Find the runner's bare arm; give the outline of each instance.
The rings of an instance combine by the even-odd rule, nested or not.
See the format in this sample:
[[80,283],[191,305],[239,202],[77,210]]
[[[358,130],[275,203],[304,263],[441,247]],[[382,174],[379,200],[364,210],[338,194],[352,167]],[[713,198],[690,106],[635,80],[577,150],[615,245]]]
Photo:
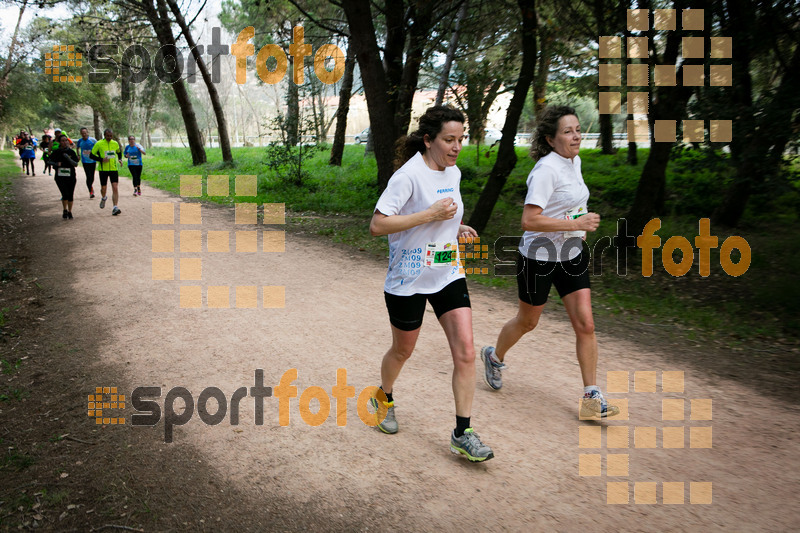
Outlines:
[[429,222],[452,219],[455,215],[458,207],[451,197],[449,197],[436,202],[427,209],[423,211],[407,215],[394,215],[388,216],[376,210],[370,224],[370,232],[372,236],[378,236],[387,235],[404,231]]
[[542,209],[539,205],[527,204],[523,208],[522,225],[522,229],[526,231],[554,232],[561,231],[595,231],[599,225],[600,217],[598,214],[591,212],[572,220],[563,219],[558,219],[542,215]]

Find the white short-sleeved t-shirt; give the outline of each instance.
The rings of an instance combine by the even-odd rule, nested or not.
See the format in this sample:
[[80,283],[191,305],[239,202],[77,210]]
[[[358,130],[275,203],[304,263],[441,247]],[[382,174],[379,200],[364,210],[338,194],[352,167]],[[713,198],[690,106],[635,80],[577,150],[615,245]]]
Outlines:
[[[543,209],[542,215],[558,219],[564,219],[568,211],[580,207],[586,207],[590,194],[582,178],[580,157],[576,155],[572,160],[562,157],[554,151],[539,160],[530,173],[527,180],[528,190],[524,204],[537,205]],[[582,251],[577,238],[571,239],[567,257],[562,257],[562,248],[566,241],[565,232],[547,232],[525,231],[519,250],[526,257],[542,261],[560,261],[573,259]],[[552,242],[554,249],[550,247],[547,241]]]
[[[384,289],[387,293],[399,296],[436,293],[453,281],[464,277],[463,270],[459,273],[461,266],[457,240],[459,227],[464,210],[460,194],[460,171],[456,166],[446,167],[444,171],[435,171],[426,165],[421,153],[417,153],[391,177],[385,190],[376,204],[376,210],[385,215],[407,215],[423,211],[439,200],[450,197],[457,203],[457,213],[452,219],[427,223],[388,236],[390,250],[389,263]],[[451,250],[455,263],[439,266],[425,266],[425,255],[431,242]]]

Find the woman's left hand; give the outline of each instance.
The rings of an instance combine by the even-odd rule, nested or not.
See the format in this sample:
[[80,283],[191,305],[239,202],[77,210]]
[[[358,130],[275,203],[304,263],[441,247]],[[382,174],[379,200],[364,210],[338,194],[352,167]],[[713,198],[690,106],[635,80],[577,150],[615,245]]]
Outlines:
[[477,238],[479,233],[470,226],[461,224],[459,227],[458,234],[459,239],[471,240],[473,238]]

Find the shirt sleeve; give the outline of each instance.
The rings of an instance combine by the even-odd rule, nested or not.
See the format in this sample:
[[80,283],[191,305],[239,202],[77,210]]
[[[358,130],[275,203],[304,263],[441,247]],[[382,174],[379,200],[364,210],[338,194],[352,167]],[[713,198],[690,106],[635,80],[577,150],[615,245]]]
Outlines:
[[390,178],[389,183],[377,203],[375,209],[385,215],[390,216],[399,214],[401,210],[409,200],[413,192],[413,186],[410,177],[404,173],[396,174]]
[[555,189],[556,184],[557,174],[553,168],[543,165],[537,165],[532,170],[527,180],[528,190],[525,201],[525,204],[535,205],[545,209]]

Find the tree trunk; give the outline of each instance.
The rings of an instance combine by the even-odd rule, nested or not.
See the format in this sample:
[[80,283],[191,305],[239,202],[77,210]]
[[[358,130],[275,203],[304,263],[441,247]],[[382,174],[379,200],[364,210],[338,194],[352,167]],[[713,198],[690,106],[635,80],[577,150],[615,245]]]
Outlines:
[[615,153],[613,146],[613,131],[612,116],[608,114],[601,114],[599,118],[601,153],[604,154],[611,154]]
[[393,161],[394,157],[395,129],[393,123],[394,112],[389,102],[390,87],[380,57],[380,50],[377,43],[369,0],[342,0],[342,6],[346,15],[351,34],[351,43],[359,65],[371,124],[370,140],[374,145],[378,170],[377,182],[380,193],[384,190],[394,170]]
[[[287,95],[286,99],[287,105],[287,111],[285,124],[287,143],[290,146],[295,146],[300,142],[299,133],[299,88],[291,76],[287,83]],[[293,58],[289,58],[289,72],[293,72]]]
[[8,53],[2,73],[0,77],[0,113],[2,113],[5,100],[8,95],[8,79],[12,69],[13,57],[14,49],[16,48],[20,25],[28,2],[28,0],[24,0],[21,6],[18,18],[12,38],[9,47]]
[[[637,142],[629,142],[628,144],[627,163],[632,166],[636,166],[638,163]],[[628,116],[628,120],[633,120],[633,114],[629,112]]]
[[[223,161],[230,163],[233,161],[228,130],[227,123],[216,87],[194,40],[190,30],[175,0],[166,0],[180,28],[198,67],[208,91],[209,96],[216,119],[219,138]],[[213,28],[212,33],[218,36],[220,32],[220,28]],[[212,39],[212,41],[218,41],[218,39]]]
[[497,158],[486,185],[482,192],[469,220],[469,225],[480,233],[485,229],[508,176],[516,165],[517,159],[514,147],[514,141],[519,121],[529,89],[534,79],[537,55],[537,15],[535,5],[535,0],[518,0],[518,4],[521,10],[522,24],[522,63],[518,80],[515,86],[512,99],[508,108]]
[[468,0],[464,0],[457,14],[447,53],[443,67],[439,85],[434,105],[438,106],[442,104],[445,92],[449,84],[449,79],[452,61],[458,45],[460,24],[465,15]]
[[[657,92],[652,97],[648,116],[651,132],[651,146],[648,158],[643,168],[632,207],[626,217],[634,236],[640,234],[646,223],[654,216],[663,213],[664,208],[666,181],[666,171],[673,142],[654,142],[652,131],[655,119],[678,119],[685,116],[686,105],[693,88],[680,85],[672,87],[662,86],[657,88]],[[649,65],[658,64],[674,65],[677,61],[681,40],[680,32],[668,32],[663,57],[659,57],[654,52],[647,61]],[[684,59],[683,64],[703,64],[703,59],[688,60]],[[650,5],[645,2],[640,7],[646,8]],[[675,3],[675,8],[682,7]]]
[[[189,144],[193,165],[203,164],[207,160],[201,132],[194,111],[189,94],[183,80],[179,79],[171,85],[178,102],[186,131],[186,138]],[[164,0],[157,0],[157,8],[149,0],[145,0],[141,4],[163,48],[167,48],[164,55],[165,61],[171,58],[177,63],[176,53],[177,49],[171,27],[171,23],[166,5]]]
[[540,41],[539,60],[535,77],[533,91],[534,109],[537,122],[546,105],[546,99],[547,79],[552,58],[550,51],[550,47],[553,39],[549,34],[546,39]]
[[336,118],[336,126],[329,164],[335,166],[341,166],[344,147],[345,145],[347,121],[354,76],[355,61],[355,57],[352,46],[348,46],[345,64],[345,69],[339,94],[339,103]]
[[102,135],[100,121],[100,112],[94,107],[92,108],[93,118],[93,123],[94,135],[96,139],[101,139]]
[[732,158],[736,171],[733,182],[726,192],[721,204],[712,217],[714,221],[732,227],[738,224],[743,214],[752,191],[760,186],[767,178],[779,172],[783,159],[783,152],[792,134],[792,116],[800,107],[800,91],[796,90],[800,82],[800,47],[796,47],[778,86],[767,105],[761,109],[755,109],[751,87],[750,68],[750,55],[745,35],[750,29],[748,22],[752,17],[731,17],[731,24],[734,29],[733,47],[733,87],[736,110],[731,147]]

